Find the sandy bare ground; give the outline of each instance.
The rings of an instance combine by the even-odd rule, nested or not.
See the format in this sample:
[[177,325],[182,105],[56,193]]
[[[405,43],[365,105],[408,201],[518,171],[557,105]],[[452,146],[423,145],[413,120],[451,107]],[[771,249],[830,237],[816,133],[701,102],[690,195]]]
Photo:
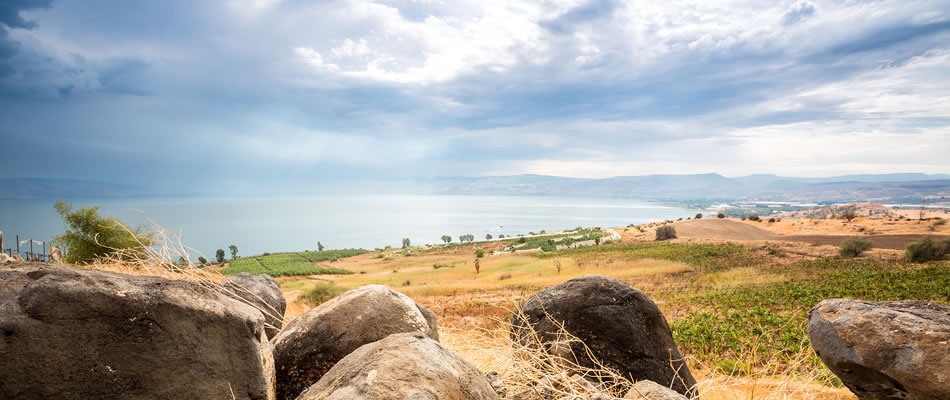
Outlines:
[[[706,219],[685,221],[676,223],[675,226],[678,236],[685,238],[726,240],[744,241],[763,240],[804,242],[812,244],[831,245],[837,246],[852,236],[839,234],[835,235],[807,234],[801,235],[781,235],[751,224],[730,219]],[[864,235],[876,248],[885,249],[904,249],[908,243],[920,240],[924,236],[946,237],[950,236],[938,234],[886,234],[884,235]]]

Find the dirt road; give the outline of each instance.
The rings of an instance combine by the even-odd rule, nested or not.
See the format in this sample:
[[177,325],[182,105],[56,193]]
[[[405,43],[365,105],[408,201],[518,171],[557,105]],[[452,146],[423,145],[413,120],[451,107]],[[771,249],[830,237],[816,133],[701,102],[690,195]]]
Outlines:
[[[723,219],[709,219],[707,220],[695,220],[676,223],[675,226],[678,236],[685,238],[716,239],[721,240],[767,240],[804,242],[812,244],[831,245],[838,246],[851,235],[780,235],[752,225],[733,220]],[[904,249],[906,245],[929,235],[912,234],[897,234],[893,235],[871,235],[863,236],[872,242],[875,248],[888,249]],[[950,236],[946,235],[930,235],[936,237],[946,238]]]

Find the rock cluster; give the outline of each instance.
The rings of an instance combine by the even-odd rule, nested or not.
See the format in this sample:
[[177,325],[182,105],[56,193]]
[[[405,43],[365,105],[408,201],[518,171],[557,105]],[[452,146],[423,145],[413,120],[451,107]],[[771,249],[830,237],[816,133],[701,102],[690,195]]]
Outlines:
[[[505,391],[505,382],[495,373],[487,376],[440,344],[435,314],[403,294],[382,285],[371,285],[352,290],[307,312],[281,328],[285,303],[273,278],[240,273],[215,287],[154,277],[126,275],[52,264],[15,263],[0,266],[0,391],[0,398],[207,399],[453,399],[495,400]],[[694,394],[695,381],[682,361],[665,320],[646,295],[616,279],[603,276],[584,276],[537,293],[525,303],[515,317],[512,338],[562,357],[574,357],[578,366],[594,362],[583,351],[561,342],[555,328],[560,327],[586,343],[592,356],[637,383],[624,399],[681,400]],[[589,400],[616,400],[579,374],[571,371],[542,379],[534,389],[508,398],[555,400],[563,384],[585,387]],[[523,333],[533,328],[541,342],[530,344]]]

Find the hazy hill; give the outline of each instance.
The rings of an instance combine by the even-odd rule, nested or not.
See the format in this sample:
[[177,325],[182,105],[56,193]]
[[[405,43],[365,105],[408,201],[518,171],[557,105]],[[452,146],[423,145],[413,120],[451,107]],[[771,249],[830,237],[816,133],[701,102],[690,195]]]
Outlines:
[[84,180],[27,178],[0,178],[0,199],[51,199],[63,197],[68,198],[85,198],[118,197],[145,195],[150,194],[143,189],[134,186],[104,182]]

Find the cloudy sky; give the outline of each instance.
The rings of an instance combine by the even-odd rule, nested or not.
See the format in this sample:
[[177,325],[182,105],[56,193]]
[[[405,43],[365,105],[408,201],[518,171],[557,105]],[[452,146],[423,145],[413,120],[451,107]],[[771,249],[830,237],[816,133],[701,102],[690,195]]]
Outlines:
[[0,177],[78,178],[196,190],[301,186],[365,177],[468,176],[532,173],[580,177],[717,172],[730,176],[763,173],[802,176],[897,172],[950,173],[950,1],[610,1],[412,0],[398,1],[194,0],[176,1],[17,0],[0,2]]

